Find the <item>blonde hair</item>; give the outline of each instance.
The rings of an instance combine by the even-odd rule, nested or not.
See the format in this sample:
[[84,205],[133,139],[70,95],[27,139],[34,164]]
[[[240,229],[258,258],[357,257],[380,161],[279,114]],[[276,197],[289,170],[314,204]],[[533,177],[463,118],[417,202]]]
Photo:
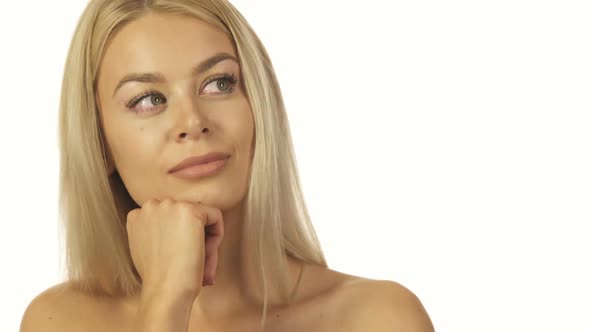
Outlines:
[[242,79],[254,118],[255,128],[255,143],[249,187],[245,201],[244,218],[245,247],[250,254],[258,294],[262,294],[262,327],[265,323],[269,289],[274,289],[284,302],[288,302],[288,270],[286,254],[308,263],[327,266],[320,244],[309,217],[302,193],[288,122],[280,89],[268,54],[254,31],[235,7],[225,0],[91,0],[81,15],[70,46],[65,65],[61,94],[59,119],[60,181],[59,214],[64,226],[68,280],[82,291],[105,296],[123,296],[135,294],[141,289],[141,279],[134,266],[129,251],[125,224],[127,213],[138,206],[130,197],[118,173],[108,174],[109,152],[105,142],[96,95],[97,77],[102,54],[110,36],[127,23],[147,13],[160,13],[188,15],[214,25],[229,36],[237,52],[242,72]]

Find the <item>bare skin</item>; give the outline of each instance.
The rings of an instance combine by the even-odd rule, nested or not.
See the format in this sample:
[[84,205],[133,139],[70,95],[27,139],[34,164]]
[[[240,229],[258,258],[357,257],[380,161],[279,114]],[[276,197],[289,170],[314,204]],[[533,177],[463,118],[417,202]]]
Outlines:
[[[223,212],[224,236],[220,245],[214,286],[201,288],[192,305],[188,332],[242,331],[256,331],[261,313],[253,308],[240,270],[243,206],[250,171],[254,132],[252,113],[240,82],[234,85],[218,75],[227,73],[241,80],[239,63],[229,59],[222,60],[202,73],[190,74],[193,67],[216,54],[228,54],[238,59],[229,37],[208,24],[192,18],[171,15],[149,14],[123,27],[107,45],[99,73],[98,98],[104,130],[110,154],[110,171],[118,171],[132,197],[140,206],[151,199],[169,197],[176,200],[199,202],[219,208]],[[395,282],[373,280],[349,275],[316,265],[306,264],[297,289],[296,282],[302,271],[303,262],[289,257],[288,266],[296,301],[292,306],[272,306],[269,311],[267,331],[403,331],[432,332],[432,325],[419,300],[408,290]],[[70,284],[64,283],[51,288],[40,295],[30,304],[24,316],[21,331],[130,331],[140,300],[140,296],[112,299],[96,298],[74,291]],[[221,174],[192,181],[179,179],[170,174],[169,169],[188,156],[205,154],[212,151],[231,153],[231,159]],[[122,77],[130,73],[161,72],[164,82],[129,82],[117,88]],[[127,107],[129,101],[148,89],[154,89],[154,95],[145,97],[131,109]]]
[[[434,332],[432,324],[419,301],[411,292],[401,285],[390,281],[373,280],[349,275],[314,265],[306,265],[294,305],[269,308],[266,332],[324,331],[345,332],[393,332],[397,331]],[[130,332],[139,301],[139,297],[112,299],[98,298],[77,292],[64,282],[45,291],[32,302],[25,317],[21,332],[36,331],[58,331],[62,332],[79,331],[95,331]],[[257,331],[260,313],[247,308],[231,315],[212,319],[193,307],[188,332],[230,332]]]

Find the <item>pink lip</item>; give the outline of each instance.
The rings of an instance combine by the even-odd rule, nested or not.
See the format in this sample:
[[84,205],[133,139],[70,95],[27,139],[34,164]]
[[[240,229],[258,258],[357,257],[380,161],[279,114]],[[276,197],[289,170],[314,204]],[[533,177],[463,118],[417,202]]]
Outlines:
[[179,163],[169,171],[169,173],[181,178],[188,179],[194,179],[215,174],[225,166],[227,160],[230,156],[229,154],[221,152],[213,152],[199,156],[193,156],[185,159]]
[[185,167],[170,174],[184,179],[191,180],[215,174],[223,168],[227,162],[227,158],[219,159],[205,163],[195,164],[192,166]]

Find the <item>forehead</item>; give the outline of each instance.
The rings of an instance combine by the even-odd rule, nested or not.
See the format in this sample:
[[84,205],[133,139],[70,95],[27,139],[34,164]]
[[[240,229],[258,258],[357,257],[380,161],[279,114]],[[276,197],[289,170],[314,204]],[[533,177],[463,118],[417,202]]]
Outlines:
[[119,78],[129,72],[139,72],[158,71],[163,73],[167,76],[184,75],[196,64],[216,53],[224,51],[235,56],[232,42],[228,35],[210,24],[192,17],[168,14],[148,14],[125,25],[112,36],[105,49],[100,68],[99,76],[103,84],[111,85]]

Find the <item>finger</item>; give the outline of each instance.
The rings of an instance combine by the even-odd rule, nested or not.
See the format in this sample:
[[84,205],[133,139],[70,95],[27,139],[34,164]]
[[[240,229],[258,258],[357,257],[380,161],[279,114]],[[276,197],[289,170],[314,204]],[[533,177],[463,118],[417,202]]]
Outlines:
[[204,226],[207,240],[212,242],[212,246],[218,247],[221,242],[224,235],[224,226],[223,217],[222,213],[220,209],[209,206],[199,203],[192,205],[194,213],[201,219],[204,212],[205,217],[203,221],[205,224]]
[[197,213],[204,211],[207,217],[205,221],[207,223],[203,226],[211,226],[215,225],[216,227],[213,229],[211,229],[212,235],[223,235],[223,229],[222,225],[218,225],[222,222],[222,214],[220,209],[209,206],[200,203],[196,203],[198,204],[193,205],[193,210]]
[[157,198],[152,198],[143,202],[140,206],[140,208],[142,208],[147,207],[151,205],[152,206],[159,206],[162,202],[162,200]]
[[218,263],[218,252],[219,251],[215,250],[214,251],[207,255],[205,259],[204,271],[203,276],[203,285],[212,285],[215,280],[216,275],[216,271]]
[[215,279],[218,261],[219,249],[222,240],[222,236],[210,236],[206,235],[205,240],[206,262],[204,272],[207,279],[206,280],[212,283]]

